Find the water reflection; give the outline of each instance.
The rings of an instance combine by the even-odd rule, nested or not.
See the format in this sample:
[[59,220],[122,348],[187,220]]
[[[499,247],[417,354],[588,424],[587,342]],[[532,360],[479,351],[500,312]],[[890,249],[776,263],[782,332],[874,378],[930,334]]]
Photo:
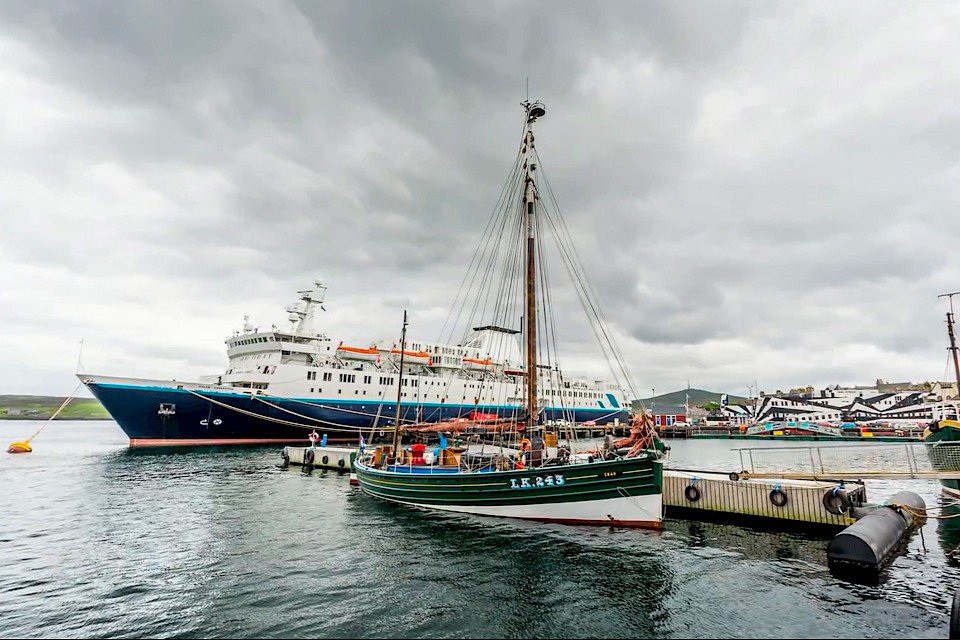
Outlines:
[[[383,554],[380,561],[385,573],[403,572],[419,583],[442,584],[453,591],[468,588],[463,596],[507,637],[577,637],[614,634],[619,637],[661,637],[669,625],[669,611],[662,605],[673,588],[673,573],[668,558],[659,552],[660,533],[622,529],[572,527],[522,522],[477,516],[439,513],[382,502],[356,492],[348,498],[352,521],[378,523],[383,535],[372,539],[371,554]],[[472,625],[480,635],[489,635],[491,627]]]
[[[836,581],[826,569],[826,541],[793,533],[771,533],[730,525],[671,520],[660,533],[622,529],[566,527],[432,512],[389,504],[361,494],[338,474],[279,468],[278,447],[130,451],[116,425],[51,424],[31,456],[0,458],[0,480],[11,489],[0,492],[0,540],[12,561],[0,566],[0,613],[4,635],[15,637],[434,637],[944,637],[952,587],[960,582],[960,566],[944,552],[960,545],[960,519],[931,521],[925,527],[927,550],[915,536],[890,568],[885,583],[870,587]],[[675,442],[671,457],[688,465],[729,470],[736,462],[728,441]],[[882,499],[903,486],[868,484],[872,499]],[[932,505],[936,484],[914,485]],[[34,430],[32,425],[20,425],[16,435]]]

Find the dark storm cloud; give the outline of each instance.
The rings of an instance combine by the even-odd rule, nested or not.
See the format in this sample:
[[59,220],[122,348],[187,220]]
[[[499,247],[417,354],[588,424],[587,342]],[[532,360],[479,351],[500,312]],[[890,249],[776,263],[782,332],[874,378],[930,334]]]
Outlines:
[[[419,335],[437,334],[518,148],[526,81],[548,108],[536,138],[543,165],[603,310],[643,386],[732,385],[764,376],[784,385],[922,375],[941,341],[937,292],[960,289],[958,266],[949,259],[959,233],[956,153],[960,123],[954,109],[960,52],[950,35],[960,22],[955,12],[921,5],[777,3],[363,2],[6,2],[0,5],[1,199],[5,220],[0,259],[16,282],[2,292],[7,308],[32,309],[58,298],[48,320],[72,335],[98,335],[105,372],[172,376],[160,366],[207,372],[223,365],[188,353],[213,353],[244,312],[262,326],[283,320],[281,305],[319,274],[328,282],[331,330],[391,336],[402,308],[411,308]],[[561,313],[561,330],[582,364],[590,331],[575,313]],[[7,313],[3,323],[43,335],[45,328],[20,311]],[[51,354],[36,370],[57,371],[63,363]],[[573,292],[561,289],[556,299],[578,308]],[[139,360],[148,371],[126,371]]]

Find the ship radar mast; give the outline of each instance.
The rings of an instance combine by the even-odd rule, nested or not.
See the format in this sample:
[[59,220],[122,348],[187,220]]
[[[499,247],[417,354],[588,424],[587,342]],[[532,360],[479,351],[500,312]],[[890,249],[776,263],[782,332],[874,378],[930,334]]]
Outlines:
[[323,306],[324,296],[327,288],[320,279],[315,279],[313,289],[298,290],[300,298],[298,302],[287,305],[284,309],[288,314],[288,319],[291,323],[291,331],[298,335],[309,335],[313,328],[314,313],[317,307],[326,310]]

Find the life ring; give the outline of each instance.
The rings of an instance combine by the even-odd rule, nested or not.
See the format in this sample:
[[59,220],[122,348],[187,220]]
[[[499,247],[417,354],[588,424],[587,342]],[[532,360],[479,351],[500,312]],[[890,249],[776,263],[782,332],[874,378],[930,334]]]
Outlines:
[[739,474],[736,472],[730,472],[728,476],[731,481],[738,481],[740,478]]
[[778,489],[773,489],[769,495],[770,500],[775,506],[779,507],[783,507],[787,504],[788,500],[787,496],[782,490]]
[[314,449],[310,448],[306,448],[304,454],[304,464],[311,467],[314,463],[315,457],[315,453]]
[[329,459],[327,455],[324,455],[321,459],[322,464],[326,465],[328,463]]
[[345,466],[345,462],[343,458],[339,459],[337,464],[340,469],[343,469]]
[[684,494],[688,501],[692,502],[696,502],[700,499],[701,495],[700,491],[695,485],[691,484],[686,487],[684,491]]
[[829,513],[840,516],[850,509],[851,503],[849,498],[845,491],[834,489],[829,489],[824,494],[822,500],[823,506]]
[[521,450],[528,449],[531,447],[531,443],[530,439],[526,438],[523,438],[520,442],[520,446]]

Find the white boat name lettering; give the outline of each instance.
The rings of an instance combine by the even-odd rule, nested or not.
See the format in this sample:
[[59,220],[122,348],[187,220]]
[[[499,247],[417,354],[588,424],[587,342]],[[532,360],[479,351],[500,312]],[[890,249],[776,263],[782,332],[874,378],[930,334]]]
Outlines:
[[526,477],[518,479],[514,478],[510,479],[510,487],[513,489],[527,489],[535,487],[540,487],[561,486],[565,484],[565,480],[562,474],[555,474],[547,476],[531,478]]

